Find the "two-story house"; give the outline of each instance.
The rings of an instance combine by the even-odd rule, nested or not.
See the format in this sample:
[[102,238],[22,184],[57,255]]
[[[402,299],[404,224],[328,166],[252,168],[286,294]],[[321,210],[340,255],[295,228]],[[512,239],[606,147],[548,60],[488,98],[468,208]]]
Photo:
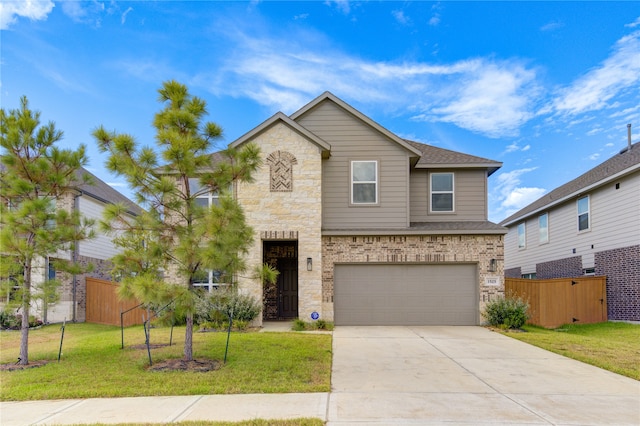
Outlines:
[[555,189],[501,222],[509,231],[505,239],[505,273],[507,277],[540,279],[578,277],[584,275],[606,276],[608,319],[613,320],[631,320],[640,321],[640,143],[631,144],[630,134],[628,148],[573,180]]
[[[132,202],[122,194],[85,169],[80,169],[77,190],[68,193],[56,200],[57,208],[72,211],[78,211],[85,217],[96,221],[95,230],[97,235],[94,239],[78,242],[73,250],[53,253],[46,258],[34,259],[32,278],[32,288],[36,289],[47,279],[56,279],[61,282],[58,301],[45,307],[40,299],[30,313],[48,322],[77,321],[81,322],[85,320],[86,314],[86,276],[108,280],[112,279],[110,272],[111,267],[110,258],[117,254],[117,249],[112,242],[112,236],[100,232],[97,223],[103,216],[103,210],[107,204],[120,203],[128,207],[128,212],[132,217],[141,211],[140,207]],[[52,261],[56,259],[76,262],[84,266],[91,264],[93,269],[86,273],[74,275],[55,270]],[[80,174],[90,175],[90,183],[85,183]]]
[[260,147],[264,164],[257,172],[253,183],[243,183],[233,189],[256,236],[248,260],[249,269],[266,262],[276,267],[280,273],[277,287],[267,288],[249,277],[238,277],[239,289],[264,301],[264,320],[298,318],[308,321],[318,318],[344,325],[479,325],[482,304],[503,291],[503,239],[506,229],[488,221],[487,178],[502,166],[499,162],[406,140],[394,134],[327,91],[290,116],[279,112],[232,143],[233,148],[252,141]]

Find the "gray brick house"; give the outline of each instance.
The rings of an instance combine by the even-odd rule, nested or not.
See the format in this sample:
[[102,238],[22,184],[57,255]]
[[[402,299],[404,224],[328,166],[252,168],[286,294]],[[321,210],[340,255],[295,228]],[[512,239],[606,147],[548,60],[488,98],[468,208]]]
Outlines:
[[501,224],[509,229],[505,242],[505,273],[507,277],[540,279],[578,277],[584,275],[606,276],[608,319],[613,320],[629,320],[640,321],[640,143],[632,144],[629,135],[629,144],[624,150],[573,180],[557,188],[504,220]]
[[327,91],[289,116],[277,113],[232,143],[233,148],[252,141],[260,147],[264,160],[252,183],[235,186],[234,192],[255,232],[254,244],[247,259],[250,268],[267,261],[281,272],[277,286],[268,288],[248,277],[238,277],[240,291],[251,294],[264,301],[263,320],[299,318],[308,321],[319,318],[341,325],[432,325],[479,324],[482,304],[503,290],[503,239],[506,229],[488,221],[487,178],[502,166],[499,162],[406,140],[394,134]]

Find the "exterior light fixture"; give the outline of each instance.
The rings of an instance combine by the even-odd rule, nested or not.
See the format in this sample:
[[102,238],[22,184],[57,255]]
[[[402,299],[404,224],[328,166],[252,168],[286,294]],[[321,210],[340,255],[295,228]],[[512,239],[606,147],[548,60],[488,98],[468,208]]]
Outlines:
[[489,264],[489,271],[492,272],[496,272],[497,268],[497,259],[493,258],[491,258]]
[[312,271],[312,258],[310,257],[308,257],[306,263],[307,267],[307,271]]

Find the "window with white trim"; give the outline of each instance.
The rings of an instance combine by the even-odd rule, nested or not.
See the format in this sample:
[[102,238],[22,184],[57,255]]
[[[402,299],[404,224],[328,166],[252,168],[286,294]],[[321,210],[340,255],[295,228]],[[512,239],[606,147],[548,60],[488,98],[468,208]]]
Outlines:
[[590,203],[589,196],[585,196],[577,200],[577,206],[578,231],[584,231],[590,229]]
[[351,204],[378,204],[378,161],[351,161]]
[[520,249],[524,249],[526,246],[526,225],[523,221],[523,223],[520,223],[517,227],[518,247]]
[[431,212],[454,212],[454,173],[431,173],[430,178],[430,200],[431,198],[430,208]]
[[539,243],[544,244],[549,242],[549,230],[548,213],[543,213],[545,214],[540,215],[538,219],[539,235]]
[[203,288],[209,292],[228,286],[228,280],[224,273],[220,271],[208,270],[201,270],[197,275],[193,277],[192,281],[192,285],[197,288]]
[[216,192],[212,192],[201,186],[198,178],[189,178],[189,187],[191,195],[195,196],[196,204],[203,207],[209,207],[212,205],[219,205],[219,194]]

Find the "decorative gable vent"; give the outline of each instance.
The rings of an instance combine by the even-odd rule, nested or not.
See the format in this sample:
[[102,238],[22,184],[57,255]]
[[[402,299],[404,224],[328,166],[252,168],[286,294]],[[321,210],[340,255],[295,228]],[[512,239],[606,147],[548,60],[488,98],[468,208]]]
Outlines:
[[266,161],[270,167],[270,192],[291,192],[293,188],[293,165],[297,164],[297,160],[291,153],[284,151],[275,151],[268,156]]

